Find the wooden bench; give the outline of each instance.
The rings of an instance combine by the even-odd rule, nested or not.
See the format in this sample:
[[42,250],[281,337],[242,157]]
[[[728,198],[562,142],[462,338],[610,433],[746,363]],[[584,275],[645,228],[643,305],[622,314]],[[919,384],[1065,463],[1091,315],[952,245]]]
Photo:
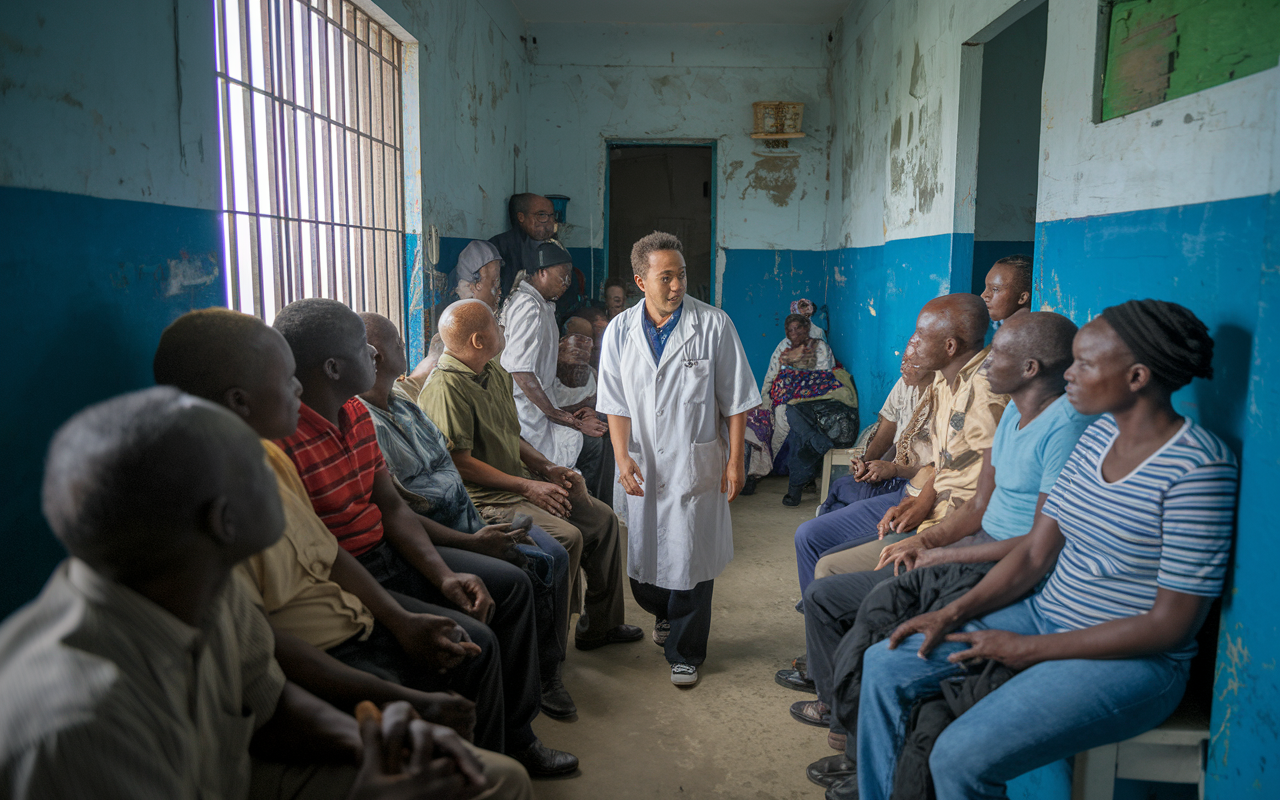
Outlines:
[[1209,720],[1207,710],[1179,708],[1164,724],[1150,731],[1122,742],[1098,747],[1077,755],[1075,760],[1072,799],[1077,800],[1113,800],[1116,779],[1124,779],[1197,785],[1200,800],[1204,799],[1204,780],[1209,732]]

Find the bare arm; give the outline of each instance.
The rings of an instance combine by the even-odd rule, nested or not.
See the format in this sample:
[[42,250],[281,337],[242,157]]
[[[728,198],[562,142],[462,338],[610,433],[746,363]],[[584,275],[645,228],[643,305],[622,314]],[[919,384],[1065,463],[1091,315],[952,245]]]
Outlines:
[[493,611],[494,603],[483,583],[477,576],[465,573],[455,573],[443,560],[415,514],[400,496],[390,475],[384,468],[375,473],[372,500],[380,508],[386,538],[401,556],[433,584],[451,601],[466,613],[482,622],[487,622]]
[[644,497],[642,485],[644,480],[638,465],[630,456],[628,444],[630,439],[631,421],[629,417],[610,414],[607,419],[612,444],[619,473],[619,481],[628,495]]
[[989,450],[983,450],[983,463],[974,496],[957,508],[949,512],[942,521],[915,536],[889,546],[883,550],[876,568],[880,569],[891,563],[902,565],[905,557],[909,552],[947,546],[979,531],[985,511],[995,487],[995,470]]
[[862,456],[853,456],[850,460],[851,473],[856,481],[878,483],[893,477],[911,477],[891,459],[886,461],[883,456],[888,455],[893,446],[893,439],[896,433],[897,423],[880,415],[878,428],[865,448]]
[[722,478],[721,487],[721,493],[728,493],[728,501],[732,502],[738,495],[745,484],[746,478],[744,451],[745,443],[746,411],[727,418],[727,422],[729,441],[729,455]]
[[595,417],[580,417],[569,411],[555,406],[534,374],[530,372],[516,372],[511,374],[513,379],[530,401],[554,423],[577,430],[586,435],[598,437],[604,434],[606,426]]
[[380,678],[371,673],[351,667],[295,636],[273,626],[275,637],[275,656],[289,680],[340,709],[353,709],[360,701],[369,700],[380,706],[398,700],[409,702],[428,721],[448,726],[467,739],[473,738],[475,720],[474,703],[458,695],[443,692],[431,693],[414,690]]
[[[470,450],[453,450],[450,455],[464,480],[495,489],[519,494],[550,513],[563,518],[571,512],[567,489],[556,484],[510,475],[474,457]],[[521,438],[521,457],[533,472],[541,472],[552,464]],[[537,466],[529,464],[532,459]]]
[[890,451],[893,446],[897,430],[897,423],[879,415],[879,426],[864,451],[864,457],[869,460],[876,460],[883,459]]

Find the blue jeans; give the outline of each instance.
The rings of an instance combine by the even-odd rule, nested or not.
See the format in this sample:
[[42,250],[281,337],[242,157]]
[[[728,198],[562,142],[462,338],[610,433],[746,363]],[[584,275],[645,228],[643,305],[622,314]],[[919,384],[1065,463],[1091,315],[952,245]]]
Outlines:
[[845,496],[863,494],[863,498],[844,507],[802,523],[796,530],[795,541],[799,583],[802,594],[813,579],[815,565],[820,558],[829,551],[842,545],[862,544],[877,538],[877,525],[887,510],[901,501],[907,482],[896,478],[877,485],[864,483],[855,484],[862,489],[849,490]]
[[[1158,655],[1125,659],[1077,659],[1042,662],[1018,674],[949,725],[937,740],[929,761],[938,800],[1006,797],[1006,783],[1014,777],[1097,746],[1130,738],[1161,724],[1178,705],[1186,685],[1189,662]],[[896,650],[889,650],[885,640],[866,650],[858,719],[857,753],[860,800],[886,800],[890,796],[895,766],[912,705],[918,698],[939,694],[939,681],[966,671],[946,660],[947,656],[968,647],[961,643],[943,643],[922,660],[916,653],[924,638],[917,634],[905,639]],[[964,630],[997,629],[1028,635],[1053,633],[1060,631],[1037,612],[1030,597],[965,625]]]

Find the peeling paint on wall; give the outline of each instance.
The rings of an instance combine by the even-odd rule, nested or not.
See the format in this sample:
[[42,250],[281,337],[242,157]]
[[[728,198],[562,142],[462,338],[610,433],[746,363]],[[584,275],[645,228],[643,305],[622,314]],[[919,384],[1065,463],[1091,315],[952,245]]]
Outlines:
[[193,257],[183,253],[180,258],[167,260],[168,270],[165,292],[165,297],[171,297],[213,284],[221,275],[216,254],[209,254]]
[[744,177],[746,184],[742,191],[741,199],[745,199],[749,191],[763,192],[775,206],[786,207],[797,186],[796,172],[799,165],[799,158],[792,156],[766,156],[758,158],[755,165]]

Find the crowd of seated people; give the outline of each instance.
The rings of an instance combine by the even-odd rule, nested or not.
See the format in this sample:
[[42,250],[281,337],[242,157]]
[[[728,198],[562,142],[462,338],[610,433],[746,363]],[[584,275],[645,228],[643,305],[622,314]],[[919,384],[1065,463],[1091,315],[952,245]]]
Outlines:
[[[604,305],[558,313],[556,302],[572,284],[570,255],[554,238],[544,197],[513,197],[513,231],[464,248],[425,360],[410,371],[403,336],[390,319],[317,297],[288,304],[270,324],[225,308],[189,312],[166,328],[153,358],[156,386],[84,409],[53,436],[42,494],[46,519],[69,553],[38,598],[0,626],[0,785],[17,797],[190,796],[329,798],[532,798],[531,778],[574,773],[578,757],[543,744],[530,725],[536,714],[572,720],[578,712],[562,672],[570,635],[581,651],[644,638],[624,617],[622,544],[612,491],[616,472],[594,404],[601,335],[626,302],[620,286],[607,286]],[[1173,411],[1172,392],[1212,373],[1213,339],[1187,308],[1151,299],[1115,305],[1079,329],[1061,314],[1030,311],[1030,259],[1015,255],[992,266],[983,294],[950,294],[925,303],[867,444],[794,537],[807,651],[774,680],[811,696],[790,706],[793,719],[824,730],[833,754],[805,768],[829,799],[1002,797],[1011,778],[1159,725],[1181,700],[1199,628],[1222,587],[1232,533],[1237,473],[1234,455],[1217,437]],[[787,424],[781,443],[772,428],[754,440],[772,458],[786,444],[791,506],[835,441],[815,399],[850,408],[857,431],[857,395],[812,317],[814,304],[798,300],[771,363],[752,425]],[[933,699],[959,684],[979,701],[959,710]],[[808,371],[836,384],[818,392]]]
[[806,775],[832,799],[1005,797],[1008,781],[1043,767],[1048,781],[1069,782],[1068,756],[1147,731],[1165,720],[1182,699],[1197,634],[1222,586],[1232,537],[1237,471],[1235,456],[1220,439],[1174,411],[1170,395],[1195,379],[1212,377],[1213,341],[1203,323],[1184,307],[1154,299],[1112,306],[1080,329],[1060,314],[1030,311],[1030,259],[1018,255],[993,265],[983,295],[947,295],[925,304],[903,358],[901,381],[892,389],[863,454],[853,459],[849,475],[834,482],[817,518],[801,523],[795,537],[807,650],[775,682],[817,697],[792,704],[791,717],[824,730],[835,754],[808,765]]

